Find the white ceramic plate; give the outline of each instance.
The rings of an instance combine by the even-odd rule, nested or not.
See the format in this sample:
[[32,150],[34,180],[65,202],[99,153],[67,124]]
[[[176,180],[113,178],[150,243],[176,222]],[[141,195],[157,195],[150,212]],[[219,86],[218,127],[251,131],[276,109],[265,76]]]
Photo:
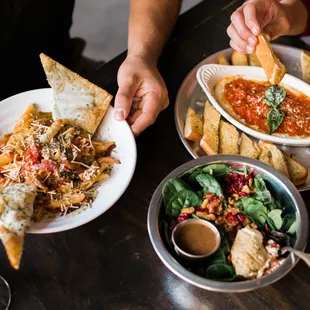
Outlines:
[[[310,138],[304,138],[282,137],[274,135],[269,135],[255,130],[238,121],[229,114],[215,98],[214,93],[215,84],[225,77],[237,76],[251,80],[257,80],[266,81],[266,76],[263,69],[260,67],[238,66],[228,66],[212,64],[208,64],[201,67],[197,72],[197,79],[212,105],[216,108],[223,117],[239,129],[251,136],[263,140],[285,145],[298,146],[310,146]],[[284,86],[288,89],[292,88],[310,97],[310,85],[291,75],[286,74],[280,84]]]
[[[44,222],[34,223],[27,232],[36,234],[49,233],[53,233],[68,230],[82,225],[96,218],[113,206],[122,195],[131,181],[135,169],[136,161],[136,146],[135,139],[126,121],[119,122],[114,119],[113,114],[113,109],[111,106],[96,132],[95,140],[104,141],[114,141],[116,144],[116,148],[111,155],[120,160],[121,164],[117,165],[113,168],[111,177],[100,186],[98,190],[98,195],[90,208],[74,215],[66,215],[55,219],[49,222]],[[50,111],[50,104],[52,100],[52,89],[41,89],[25,92],[11,97],[0,102],[1,115],[0,124],[0,130],[1,134],[11,132],[16,123],[29,104],[35,103],[41,111]]]

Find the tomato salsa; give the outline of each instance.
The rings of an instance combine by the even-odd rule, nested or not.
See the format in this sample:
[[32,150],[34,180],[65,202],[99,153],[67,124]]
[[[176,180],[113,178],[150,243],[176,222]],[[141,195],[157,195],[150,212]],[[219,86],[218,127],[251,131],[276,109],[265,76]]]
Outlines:
[[[234,112],[249,125],[255,125],[263,132],[268,133],[267,119],[267,115],[270,108],[265,102],[265,93],[267,88],[271,86],[269,82],[262,82],[246,80],[241,78],[238,78],[226,84],[223,95],[227,102],[231,105]],[[275,133],[284,134],[291,136],[308,137],[310,136],[310,98],[303,94],[296,94],[286,89],[287,94],[284,100],[280,105],[279,108],[284,114],[284,120]]]

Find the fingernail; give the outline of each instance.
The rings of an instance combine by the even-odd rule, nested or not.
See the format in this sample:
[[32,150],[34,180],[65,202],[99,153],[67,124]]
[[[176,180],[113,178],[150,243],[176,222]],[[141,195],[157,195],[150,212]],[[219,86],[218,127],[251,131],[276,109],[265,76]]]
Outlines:
[[119,121],[124,120],[124,109],[122,108],[116,108],[115,111],[114,115],[115,119]]
[[250,37],[248,40],[248,41],[251,46],[255,46],[255,44],[256,42],[254,38]]
[[253,54],[254,49],[252,48],[254,47],[248,46],[246,48],[247,53],[251,54],[252,52]]
[[252,26],[251,31],[255,36],[258,36],[259,34],[259,29],[255,27],[253,27]]

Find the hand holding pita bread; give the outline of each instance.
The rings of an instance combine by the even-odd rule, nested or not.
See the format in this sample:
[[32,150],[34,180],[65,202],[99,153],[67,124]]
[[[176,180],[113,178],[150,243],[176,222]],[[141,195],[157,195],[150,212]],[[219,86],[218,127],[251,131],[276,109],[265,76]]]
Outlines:
[[284,35],[297,35],[303,33],[306,27],[308,14],[307,10],[301,0],[248,0],[231,15],[231,23],[227,30],[228,35],[231,39],[230,44],[233,49],[240,52],[250,54],[255,52],[255,48],[258,41],[257,36],[263,32],[268,40],[272,40]]

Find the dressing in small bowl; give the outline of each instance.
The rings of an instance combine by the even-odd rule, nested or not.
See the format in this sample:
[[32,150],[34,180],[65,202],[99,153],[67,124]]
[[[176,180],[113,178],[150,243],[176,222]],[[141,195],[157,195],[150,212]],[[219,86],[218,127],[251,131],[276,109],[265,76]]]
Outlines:
[[176,253],[181,256],[190,260],[201,259],[205,258],[211,255],[216,252],[220,245],[221,241],[221,237],[219,232],[217,228],[211,223],[205,220],[197,219],[190,219],[177,224],[172,233],[172,242],[174,246]]

